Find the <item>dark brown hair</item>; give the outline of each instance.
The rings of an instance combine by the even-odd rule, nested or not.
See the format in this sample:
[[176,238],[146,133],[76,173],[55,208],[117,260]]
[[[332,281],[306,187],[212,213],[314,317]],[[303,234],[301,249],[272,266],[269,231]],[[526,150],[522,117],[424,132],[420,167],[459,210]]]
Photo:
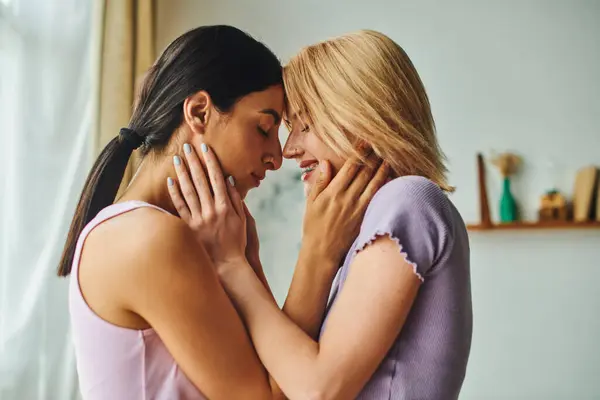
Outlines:
[[[220,25],[200,27],[186,33],[174,40],[165,50],[148,72],[141,89],[128,127],[140,136],[142,141],[141,152],[144,156],[151,151],[160,153],[167,145],[173,133],[182,124],[184,99],[202,90],[209,94],[215,107],[222,112],[228,112],[240,98],[253,92],[257,92],[282,83],[281,61],[264,45],[239,29],[229,26]],[[96,216],[99,211],[113,203],[134,147],[120,135],[112,139],[99,155],[88,176],[73,218],[58,269],[58,276],[68,276],[71,271],[77,241],[84,227]]]

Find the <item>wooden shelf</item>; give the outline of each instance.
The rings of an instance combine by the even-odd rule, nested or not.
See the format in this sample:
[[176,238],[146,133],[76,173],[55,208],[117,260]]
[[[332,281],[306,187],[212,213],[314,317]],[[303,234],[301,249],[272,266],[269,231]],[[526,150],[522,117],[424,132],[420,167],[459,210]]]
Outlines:
[[492,222],[490,213],[486,187],[486,182],[485,165],[483,156],[480,152],[477,156],[477,164],[480,210],[480,223],[476,224],[467,224],[467,230],[472,231],[523,230],[559,230],[588,229],[600,229],[600,221],[588,221],[584,222],[564,221],[529,221],[505,223],[496,223]]
[[469,231],[481,231],[504,230],[545,230],[568,229],[600,229],[600,221],[579,222],[567,221],[553,221],[545,222],[532,221],[528,222],[501,223],[485,224],[470,224],[466,226]]

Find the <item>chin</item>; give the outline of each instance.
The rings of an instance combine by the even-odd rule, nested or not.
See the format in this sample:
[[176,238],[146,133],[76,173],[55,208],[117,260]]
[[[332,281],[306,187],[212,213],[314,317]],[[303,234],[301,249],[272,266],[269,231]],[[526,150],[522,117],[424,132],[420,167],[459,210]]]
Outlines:
[[308,197],[310,193],[312,186],[312,185],[308,183],[304,183],[304,193],[305,197]]

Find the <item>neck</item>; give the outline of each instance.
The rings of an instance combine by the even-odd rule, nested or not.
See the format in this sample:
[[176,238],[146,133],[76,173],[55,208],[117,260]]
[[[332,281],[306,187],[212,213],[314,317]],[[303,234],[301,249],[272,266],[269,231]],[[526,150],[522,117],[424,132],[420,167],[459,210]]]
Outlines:
[[157,206],[169,212],[174,215],[178,215],[169,195],[167,185],[167,177],[176,178],[175,170],[169,157],[162,157],[155,159],[151,155],[147,155],[142,162],[132,181],[122,195],[116,202],[122,202],[134,200],[141,201]]

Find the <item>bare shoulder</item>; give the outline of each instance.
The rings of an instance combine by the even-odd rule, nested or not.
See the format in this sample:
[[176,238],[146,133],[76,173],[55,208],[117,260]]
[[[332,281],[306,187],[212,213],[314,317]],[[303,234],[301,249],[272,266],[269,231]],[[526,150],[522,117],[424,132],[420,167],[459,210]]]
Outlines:
[[[143,328],[147,327],[142,319],[130,311],[137,299],[153,291],[161,291],[165,285],[174,284],[185,277],[191,275],[214,274],[208,257],[202,246],[197,243],[192,232],[181,219],[170,214],[147,207],[133,210],[103,222],[90,233],[85,243],[81,258],[79,277],[81,290],[89,306],[102,317],[119,325],[135,328]],[[210,275],[209,282],[215,280]]]
[[[192,232],[180,218],[164,212],[147,207],[133,210],[106,221],[93,230],[86,241],[86,249],[101,251],[101,258],[121,266],[125,264],[129,265],[129,269],[144,268],[153,268],[157,261],[161,261],[166,257],[170,258],[177,257],[189,252],[200,253],[202,249],[196,242]],[[176,250],[187,250],[181,253]]]
[[90,232],[85,244],[84,252],[96,255],[94,259],[103,262],[105,273],[114,264],[120,271],[125,264],[129,269],[144,268],[152,268],[155,263],[150,261],[164,258],[164,255],[177,256],[177,250],[190,245],[194,239],[191,231],[181,219],[170,214],[147,207],[143,207],[125,213],[105,221]]

